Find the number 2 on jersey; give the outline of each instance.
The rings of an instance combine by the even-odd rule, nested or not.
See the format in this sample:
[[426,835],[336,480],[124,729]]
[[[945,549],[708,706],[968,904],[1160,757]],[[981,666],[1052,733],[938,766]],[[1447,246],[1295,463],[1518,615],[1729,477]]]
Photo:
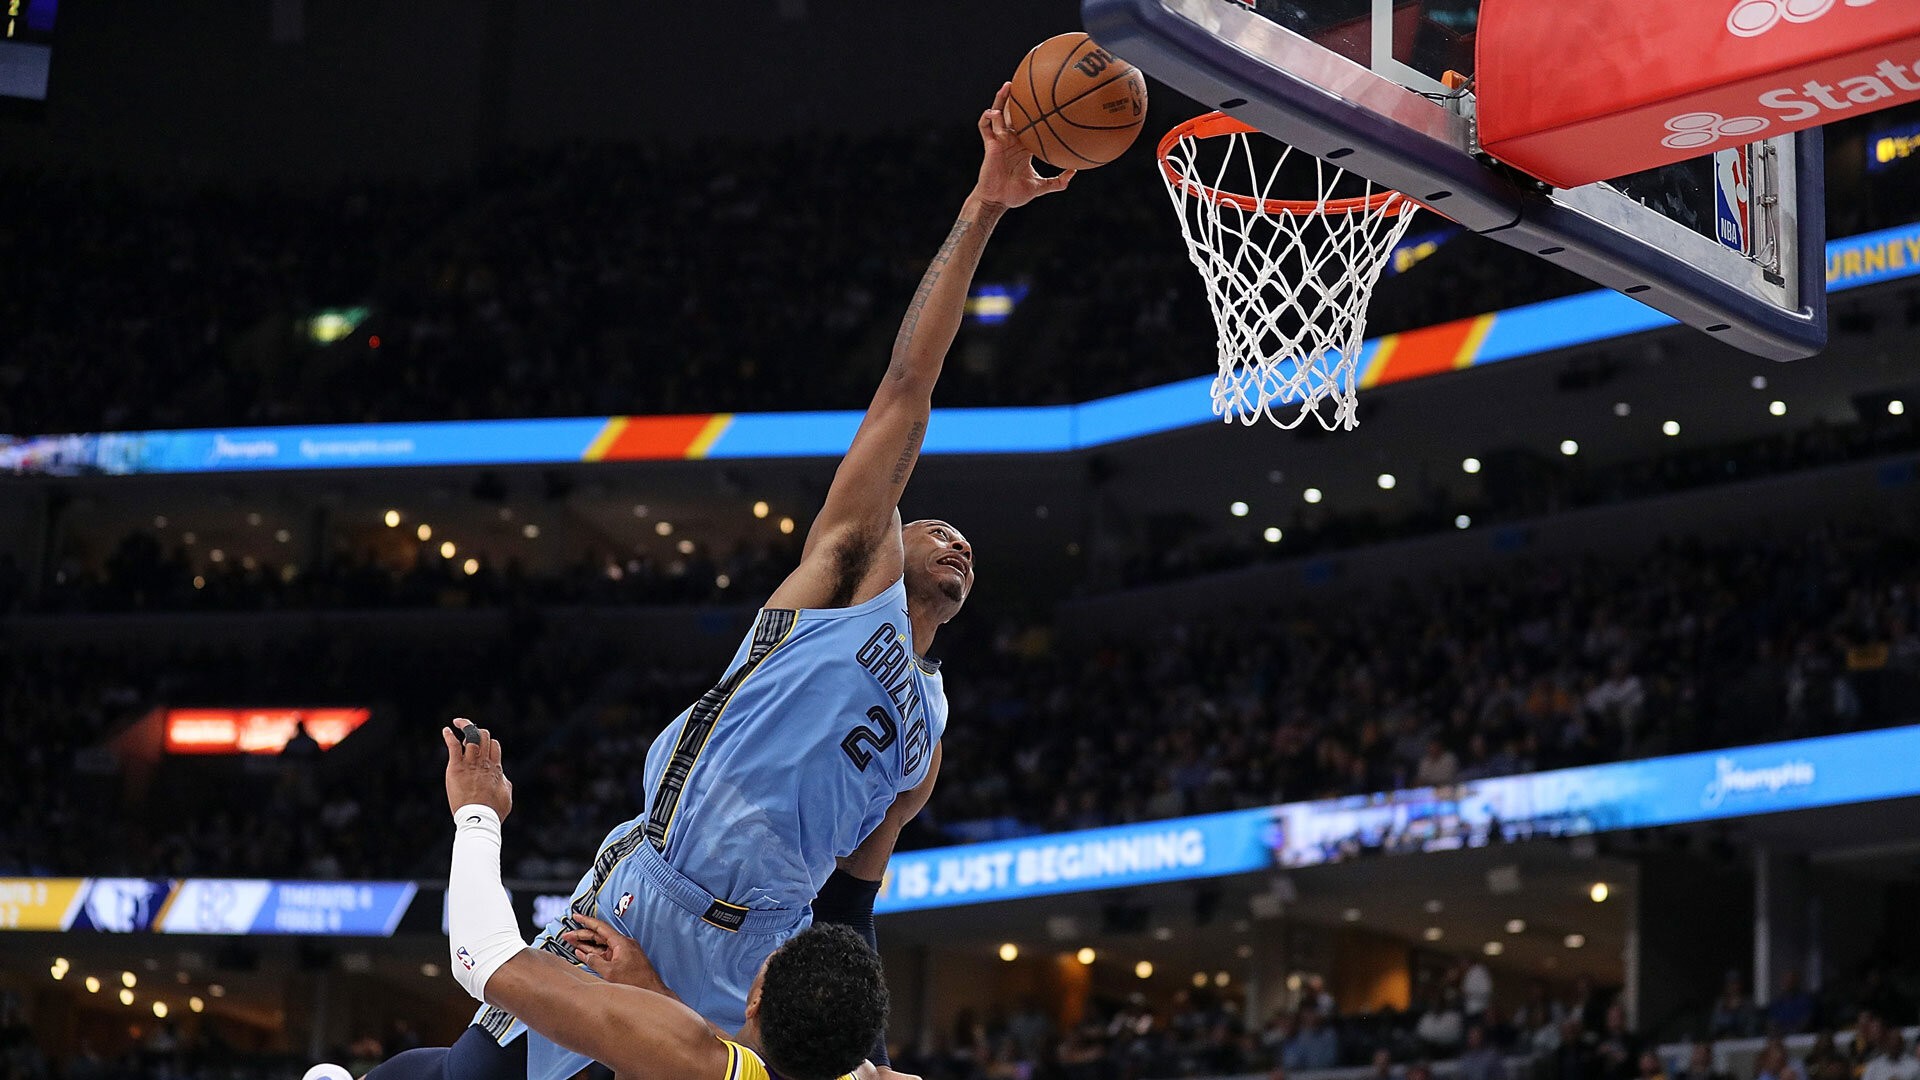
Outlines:
[[[844,738],[841,743],[842,749],[861,771],[865,771],[875,752],[884,751],[892,746],[898,737],[898,726],[885,708],[877,705],[867,709],[867,718],[880,725],[879,731],[863,725],[855,726]],[[863,743],[871,746],[871,751],[863,747]]]

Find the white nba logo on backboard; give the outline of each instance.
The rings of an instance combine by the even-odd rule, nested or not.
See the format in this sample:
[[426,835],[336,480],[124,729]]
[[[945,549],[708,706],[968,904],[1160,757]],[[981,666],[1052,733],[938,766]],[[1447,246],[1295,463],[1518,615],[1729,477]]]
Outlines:
[[1749,116],[1728,118],[1714,112],[1695,112],[1672,118],[1664,126],[1671,133],[1662,140],[1664,146],[1680,150],[1701,149],[1717,143],[1724,138],[1739,138],[1755,135],[1770,126],[1768,118]]
[[[1740,37],[1756,37],[1767,32],[1783,20],[1795,23],[1807,23],[1819,18],[1835,7],[1839,0],[1737,0],[1727,19],[1727,27],[1730,32]],[[1863,7],[1872,4],[1876,0],[1845,0],[1848,7]]]

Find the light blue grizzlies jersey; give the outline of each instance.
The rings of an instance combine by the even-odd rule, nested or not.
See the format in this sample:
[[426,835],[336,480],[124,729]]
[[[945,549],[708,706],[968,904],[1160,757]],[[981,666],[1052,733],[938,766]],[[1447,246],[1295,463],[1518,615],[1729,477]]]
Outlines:
[[947,704],[938,667],[914,654],[903,578],[859,606],[836,609],[762,609],[720,682],[674,721],[652,744],[646,763],[646,837],[672,867],[719,899],[750,909],[799,908],[809,905],[840,857],[848,854],[879,825],[896,795],[922,782],[947,721]]

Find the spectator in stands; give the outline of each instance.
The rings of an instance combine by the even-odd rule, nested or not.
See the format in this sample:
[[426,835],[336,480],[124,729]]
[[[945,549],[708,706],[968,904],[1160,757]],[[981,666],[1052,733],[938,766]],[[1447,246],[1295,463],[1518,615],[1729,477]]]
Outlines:
[[1460,1007],[1458,991],[1451,987],[1443,988],[1437,984],[1429,988],[1427,1003],[1415,1027],[1415,1033],[1427,1054],[1437,1057],[1452,1057],[1461,1045],[1464,1037],[1464,1018]]
[[1732,1080],[1731,1075],[1716,1069],[1714,1063],[1713,1043],[1705,1041],[1694,1043],[1690,1051],[1686,1069],[1673,1075],[1672,1080]]
[[1745,992],[1743,979],[1738,971],[1730,970],[1725,974],[1721,996],[1716,1000],[1709,1021],[1709,1034],[1711,1038],[1749,1037],[1758,1033],[1757,1012]]
[[1861,1073],[1861,1080],[1915,1080],[1920,1077],[1920,1062],[1909,1054],[1900,1030],[1888,1024],[1881,1032],[1876,1054],[1868,1060]]
[[[1804,1073],[1794,1064],[1782,1039],[1776,1035],[1768,1038],[1756,1061],[1756,1080],[1806,1080]],[[1898,1080],[1916,1080],[1911,1076],[1903,1076]]]
[[1584,1028],[1577,1015],[1569,1015],[1561,1024],[1556,1049],[1535,1059],[1534,1080],[1600,1080],[1600,1071],[1598,1059],[1587,1041]]
[[1339,1015],[1333,995],[1328,990],[1323,976],[1317,973],[1306,976],[1303,992],[1303,1002],[1317,1010],[1325,1020],[1331,1021]]
[[1774,1034],[1783,1035],[1797,1034],[1807,1030],[1812,1024],[1814,1016],[1814,1000],[1802,986],[1798,972],[1788,968],[1781,973],[1778,991],[1767,1007],[1768,1026]]
[[1461,978],[1461,990],[1465,1019],[1471,1025],[1479,1025],[1491,1022],[1495,1019],[1490,1014],[1494,991],[1494,984],[1491,971],[1479,958],[1470,956],[1465,961],[1465,969]]
[[1865,1066],[1879,1054],[1880,1041],[1886,1027],[1882,1017],[1870,1008],[1863,1008],[1856,1015],[1852,1037],[1846,1055],[1851,1072],[1857,1077],[1864,1071]]
[[1557,1045],[1559,1026],[1565,1015],[1565,1007],[1551,999],[1545,981],[1535,979],[1529,984],[1526,997],[1509,1018],[1509,1025],[1524,1050],[1535,1054],[1549,1052]]
[[1437,737],[1429,739],[1415,771],[1414,782],[1416,786],[1444,786],[1454,783],[1459,776],[1460,768],[1458,757]]
[[1636,1075],[1636,1080],[1668,1080],[1666,1070],[1657,1052],[1652,1049],[1642,1050],[1639,1056]]
[[1325,1069],[1338,1065],[1339,1053],[1338,1038],[1334,1031],[1325,1025],[1317,1008],[1305,1006],[1300,1009],[1297,1029],[1291,1038],[1286,1041],[1281,1061],[1285,1068],[1298,1071]]
[[1608,1007],[1596,1047],[1602,1075],[1607,1080],[1627,1080],[1639,1071],[1642,1042],[1628,1027],[1625,1006],[1617,1001]]
[[1486,1028],[1477,1023],[1468,1028],[1464,1052],[1461,1056],[1458,1066],[1459,1080],[1506,1080],[1506,1069],[1504,1059],[1496,1048],[1492,1046],[1488,1038]]

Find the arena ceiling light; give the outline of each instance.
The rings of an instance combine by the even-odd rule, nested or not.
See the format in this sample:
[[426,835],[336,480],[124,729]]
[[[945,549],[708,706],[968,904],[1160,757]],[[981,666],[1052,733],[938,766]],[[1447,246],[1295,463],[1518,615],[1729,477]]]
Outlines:
[[1456,515],[1454,522],[1456,529],[1464,530],[1469,528],[1472,523],[1470,516],[1465,514]]
[[131,1006],[134,1001],[134,995],[131,989],[122,989],[119,993],[118,997],[122,1004],[126,1006]]
[[1484,943],[1482,950],[1485,955],[1491,957],[1496,957],[1503,954],[1505,947],[1503,943],[1497,940],[1491,940]]
[[417,539],[422,542],[429,541],[433,535],[433,531],[430,525],[426,523],[422,523],[417,527],[416,532]]
[[649,516],[650,512],[650,507],[646,504],[635,504],[632,508],[633,517],[643,519]]
[[1231,974],[1225,970],[1214,973],[1213,982],[1216,987],[1223,988],[1227,987],[1231,981]]
[[663,537],[672,535],[674,528],[673,523],[663,520],[656,523],[654,527],[656,534]]
[[56,981],[63,980],[70,969],[69,961],[63,957],[57,957],[50,968],[51,977]]
[[123,971],[121,975],[121,981],[123,986],[130,989],[137,985],[137,979],[134,973],[130,971]]
[[1232,516],[1239,517],[1245,517],[1249,514],[1250,510],[1249,504],[1243,501],[1236,500],[1230,504],[1229,511]]
[[1357,922],[1362,918],[1362,914],[1359,908],[1348,908],[1343,911],[1342,916],[1343,920],[1347,922]]
[[1264,530],[1263,535],[1264,540],[1271,544],[1277,544],[1283,539],[1283,531],[1277,527],[1269,527]]
[[523,526],[522,531],[523,537],[530,540],[539,538],[540,532],[539,527],[531,522]]
[[1439,927],[1428,927],[1423,934],[1424,939],[1430,942],[1439,941],[1443,936],[1443,930]]
[[1565,456],[1573,456],[1578,454],[1580,448],[1577,441],[1570,439],[1565,439],[1559,445],[1559,452]]
[[1081,947],[1075,955],[1076,960],[1084,966],[1093,964],[1097,956],[1095,950],[1090,947]]
[[1394,475],[1390,473],[1382,473],[1377,478],[1377,484],[1383,490],[1391,490],[1396,486],[1397,481]]
[[1321,490],[1315,487],[1309,487],[1304,490],[1302,494],[1303,500],[1310,504],[1317,504],[1321,502],[1323,498],[1323,494]]
[[97,977],[89,976],[84,981],[84,985],[88,993],[98,993],[101,988],[101,982]]
[[1631,414],[1631,405],[1627,402],[1622,401],[1616,403],[1613,407],[1613,414],[1617,417],[1625,418]]
[[1196,972],[1193,976],[1191,981],[1193,986],[1197,988],[1204,988],[1207,984],[1207,975],[1203,972]]
[[1596,882],[1589,888],[1589,895],[1591,900],[1596,903],[1603,903],[1609,898],[1610,890],[1606,882]]
[[1777,417],[1785,415],[1787,411],[1787,407],[1784,401],[1780,400],[1774,400],[1769,405],[1768,410],[1771,415]]
[[188,1008],[194,1013],[200,1013],[204,1011],[205,1003],[203,999],[198,996],[191,996],[188,1000]]
[[1137,978],[1143,980],[1151,978],[1154,968],[1151,962],[1146,960],[1141,960],[1135,965],[1134,972]]
[[1897,416],[1903,415],[1905,410],[1904,403],[1902,400],[1897,399],[1888,401],[1887,410],[1890,415]]
[[794,520],[790,517],[783,517],[778,524],[779,531],[783,534],[791,534],[794,530]]
[[757,519],[763,519],[769,516],[770,510],[769,504],[765,500],[755,501],[752,507],[753,516]]
[[1755,390],[1763,390],[1767,388],[1768,384],[1767,378],[1763,375],[1754,375],[1750,381],[1750,386]]
[[1481,471],[1482,465],[1481,461],[1476,457],[1466,457],[1462,463],[1462,471],[1469,474],[1477,474]]
[[1677,421],[1671,420],[1663,422],[1661,429],[1663,434],[1670,437],[1678,436],[1680,432],[1680,425]]
[[1515,918],[1507,921],[1505,927],[1506,933],[1515,935],[1523,933],[1526,929],[1526,923],[1523,919]]
[[1586,939],[1584,935],[1579,933],[1572,933],[1565,936],[1563,943],[1566,948],[1571,949],[1578,949],[1583,948],[1586,943]]
[[1005,962],[1013,962],[1019,957],[1019,950],[1016,944],[1010,943],[1003,943],[998,950],[998,955],[1001,960]]
[[443,559],[452,559],[455,555],[457,550],[455,544],[451,541],[444,541],[439,548],[439,553]]

